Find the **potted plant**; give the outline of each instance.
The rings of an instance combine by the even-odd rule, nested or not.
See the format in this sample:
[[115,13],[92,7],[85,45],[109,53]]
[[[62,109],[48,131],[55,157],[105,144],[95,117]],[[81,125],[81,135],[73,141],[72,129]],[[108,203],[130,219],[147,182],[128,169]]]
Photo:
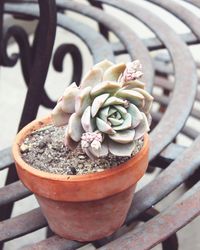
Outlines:
[[35,120],[22,129],[16,137],[13,147],[13,153],[18,174],[24,185],[34,193],[48,222],[51,229],[57,234],[65,238],[80,241],[90,241],[102,238],[110,235],[122,225],[129,209],[137,182],[145,173],[148,163],[149,142],[147,133],[151,119],[149,114],[153,99],[144,89],[145,84],[137,79],[142,76],[141,65],[138,60],[127,64],[121,63],[115,65],[108,60],[104,60],[93,67],[82,80],[79,87],[74,83],[68,86],[49,117],[39,120]]

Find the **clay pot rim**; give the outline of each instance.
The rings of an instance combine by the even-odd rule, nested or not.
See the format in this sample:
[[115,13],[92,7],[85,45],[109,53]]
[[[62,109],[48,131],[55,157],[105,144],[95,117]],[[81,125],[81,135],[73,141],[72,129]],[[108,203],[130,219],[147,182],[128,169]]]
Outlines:
[[[125,171],[135,165],[142,158],[144,154],[143,152],[147,150],[149,143],[149,138],[147,132],[144,136],[144,142],[143,146],[139,152],[133,157],[127,161],[111,169],[107,169],[101,172],[87,174],[81,175],[66,175],[56,174],[45,172],[41,170],[36,169],[30,165],[28,164],[22,159],[20,151],[20,146],[26,136],[32,132],[40,128],[45,126],[49,123],[51,123],[51,118],[52,117],[48,116],[43,118],[34,120],[27,125],[17,134],[13,144],[12,151],[15,162],[23,169],[35,176],[39,176],[40,178],[66,182],[66,181],[71,182],[88,181],[92,179],[95,180],[106,178],[113,175],[117,175]],[[132,163],[130,164],[126,164],[130,162]]]

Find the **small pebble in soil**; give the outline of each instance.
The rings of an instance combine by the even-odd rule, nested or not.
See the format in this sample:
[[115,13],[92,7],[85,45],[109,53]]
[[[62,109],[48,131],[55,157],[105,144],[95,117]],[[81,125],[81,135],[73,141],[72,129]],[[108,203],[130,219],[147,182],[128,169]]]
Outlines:
[[[131,158],[131,157],[118,157],[111,154],[103,158],[92,160],[82,151],[79,144],[76,149],[72,151],[65,147],[63,142],[65,127],[54,127],[53,125],[49,125],[31,133],[24,141],[21,145],[20,149],[23,160],[29,164],[33,167],[39,170],[51,173],[65,175],[81,175],[90,173],[101,172],[107,169],[112,168],[126,161]],[[139,152],[143,145],[143,139],[136,140],[136,146],[133,152],[132,156],[133,157]]]
[[74,167],[70,167],[70,169],[73,175],[76,175],[76,168]]

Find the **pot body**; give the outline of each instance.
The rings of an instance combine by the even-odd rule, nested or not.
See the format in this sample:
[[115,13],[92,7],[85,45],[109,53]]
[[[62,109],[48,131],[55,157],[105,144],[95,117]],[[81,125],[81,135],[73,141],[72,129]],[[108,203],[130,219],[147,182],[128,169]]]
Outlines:
[[80,176],[68,176],[46,173],[32,167],[25,163],[21,157],[20,150],[20,146],[23,142],[26,136],[35,130],[47,125],[51,122],[50,118],[44,118],[46,119],[36,120],[31,123],[21,130],[17,136],[13,146],[13,154],[15,161],[17,170],[19,177],[26,187],[30,189],[35,195],[48,222],[51,229],[57,234],[67,239],[82,241],[93,241],[110,235],[120,227],[123,223],[130,207],[134,192],[137,182],[144,174],[148,165],[148,155],[149,145],[148,134],[144,138],[144,146],[136,156],[124,163],[111,169],[98,173],[88,174]]
[[118,229],[122,225],[124,221],[132,200],[135,187],[135,185],[120,193],[115,194],[115,195],[98,200],[83,202],[78,202],[56,201],[35,195],[45,216],[52,231],[66,239],[81,241],[93,241],[110,235]]

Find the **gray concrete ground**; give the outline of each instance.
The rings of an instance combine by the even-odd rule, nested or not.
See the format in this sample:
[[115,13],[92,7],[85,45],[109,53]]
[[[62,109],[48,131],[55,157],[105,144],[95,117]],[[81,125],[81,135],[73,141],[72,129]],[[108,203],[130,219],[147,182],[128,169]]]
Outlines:
[[[26,88],[23,81],[19,62],[13,69],[6,68],[0,68],[0,116],[1,120],[0,125],[0,150],[11,145],[16,132],[17,125],[19,121],[21,112],[23,105],[26,92]],[[50,72],[48,75],[45,86],[50,96],[56,100],[69,82],[71,69],[71,60],[68,55],[65,60],[64,68],[64,72],[60,73],[53,72],[52,65],[50,68]],[[180,245],[179,250],[196,250],[200,249],[199,228],[200,230],[200,218],[197,218],[178,232],[178,236]],[[83,42],[74,35],[59,28],[56,37],[55,47],[62,43],[73,43],[78,45],[83,55],[84,72],[89,69],[92,64],[92,59],[87,48]],[[45,236],[45,229],[42,229],[23,237],[21,237],[5,244],[5,250],[11,250],[20,249],[21,246],[42,240]],[[122,21],[130,24],[141,37],[151,37],[152,33],[136,20],[122,13],[111,8],[107,7],[106,11],[113,15],[119,15]],[[38,206],[35,197],[31,196],[16,202],[12,215],[13,217],[28,211]],[[181,186],[158,204],[155,206],[161,211],[175,201],[183,192],[185,187]],[[187,27],[168,14],[164,11],[159,10],[158,14],[168,22],[179,33],[188,31]],[[145,185],[157,175],[159,171],[152,174],[147,174],[143,177],[138,186],[138,189]],[[96,29],[96,25],[87,18],[83,18],[76,14],[69,13],[69,15],[86,23]],[[192,51],[195,59],[200,60],[200,56],[199,47],[193,46]],[[0,179],[0,187],[4,186],[5,177],[7,172],[6,170],[1,172]],[[38,114],[38,117],[42,117],[50,111],[41,107]],[[9,48],[9,53],[17,50],[16,44],[12,44]],[[181,137],[179,142],[185,145],[189,145],[190,142]],[[117,61],[123,60],[127,61],[129,57],[123,56],[118,56]],[[157,250],[161,249],[160,245],[159,245],[152,249]],[[152,8],[152,11],[157,11],[157,8]],[[115,40],[117,39],[111,34],[112,39]],[[142,0],[140,4],[144,4]],[[193,11],[197,11],[195,8]],[[30,40],[32,39],[30,35]]]

